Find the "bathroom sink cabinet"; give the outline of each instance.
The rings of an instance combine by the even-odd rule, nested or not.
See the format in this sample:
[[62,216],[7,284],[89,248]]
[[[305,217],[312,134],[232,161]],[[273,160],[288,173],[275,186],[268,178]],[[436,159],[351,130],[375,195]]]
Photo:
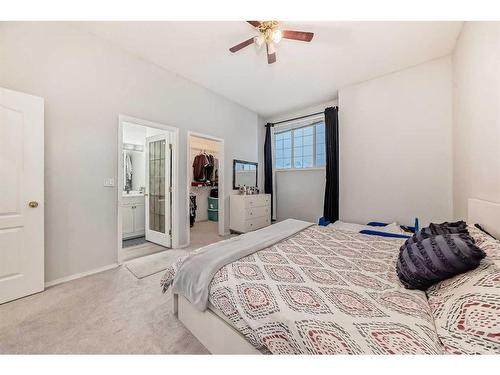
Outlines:
[[131,238],[135,237],[144,236],[145,232],[145,201],[144,196],[126,196],[124,195],[122,199],[122,227],[123,239]]

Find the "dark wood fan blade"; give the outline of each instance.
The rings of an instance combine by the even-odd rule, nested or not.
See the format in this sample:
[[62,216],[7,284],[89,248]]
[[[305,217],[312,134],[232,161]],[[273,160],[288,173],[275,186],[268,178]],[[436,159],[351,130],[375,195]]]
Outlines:
[[269,47],[266,43],[267,53],[267,58],[268,64],[271,64],[276,62],[276,54],[275,52],[271,54],[269,52]]
[[255,27],[259,27],[261,24],[261,22],[259,21],[245,21]]
[[253,43],[254,42],[254,38],[253,37],[249,39],[234,46],[229,49],[232,53],[234,53],[247,46]]
[[311,32],[307,32],[288,30],[284,30],[282,33],[282,37],[288,39],[297,40],[306,42],[310,42],[312,39],[314,35],[315,34]]

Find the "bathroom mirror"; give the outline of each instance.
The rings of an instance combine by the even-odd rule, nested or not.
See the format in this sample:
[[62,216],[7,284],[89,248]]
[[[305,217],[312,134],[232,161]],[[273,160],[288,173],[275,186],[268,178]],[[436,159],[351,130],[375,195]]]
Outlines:
[[240,160],[233,160],[233,189],[239,189],[240,186],[257,187],[257,177],[258,163]]
[[144,145],[124,143],[123,146],[123,173],[124,177],[123,182],[123,191],[124,195],[135,194],[141,194],[144,192],[145,178],[145,160]]

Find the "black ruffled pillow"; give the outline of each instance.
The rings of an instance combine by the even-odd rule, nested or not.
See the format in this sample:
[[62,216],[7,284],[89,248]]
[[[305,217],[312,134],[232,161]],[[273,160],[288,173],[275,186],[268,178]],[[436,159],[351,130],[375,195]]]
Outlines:
[[459,221],[455,222],[445,222],[440,224],[432,223],[427,227],[423,228],[419,233],[427,235],[433,235],[450,234],[463,233],[468,234],[467,224],[463,221]]
[[421,241],[425,239],[436,235],[449,234],[455,234],[462,233],[469,235],[467,225],[464,221],[459,221],[457,222],[451,222],[453,223],[446,222],[439,224],[432,223],[427,227],[423,228],[406,241],[406,245]]
[[474,244],[474,240],[466,233],[460,233],[429,235],[427,231],[421,230],[418,234],[406,241],[404,245],[400,248],[400,252],[397,264],[397,274],[402,284],[409,289],[416,289],[425,290],[435,283],[476,268],[485,256],[484,252]]

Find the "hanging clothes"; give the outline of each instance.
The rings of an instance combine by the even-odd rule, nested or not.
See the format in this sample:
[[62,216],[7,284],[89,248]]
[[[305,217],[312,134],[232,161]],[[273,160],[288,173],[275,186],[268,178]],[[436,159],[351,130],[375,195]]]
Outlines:
[[193,161],[193,180],[196,181],[202,182],[206,181],[205,168],[209,163],[208,159],[206,155],[202,153],[196,156]]
[[127,180],[132,178],[132,162],[131,158],[129,154],[126,154],[125,161],[125,172]]
[[218,177],[219,161],[218,159],[214,157],[214,161],[213,176],[213,181],[218,184]]
[[218,180],[218,160],[211,154],[202,153],[194,157],[193,164],[193,180],[197,182],[205,182],[216,183]]
[[191,228],[194,224],[196,219],[196,212],[197,208],[196,199],[196,195],[192,194],[191,193],[189,197],[190,199],[190,204],[189,208],[190,218],[190,226]]
[[128,191],[132,190],[132,176],[133,172],[131,156],[129,154],[125,154],[124,166],[125,168],[125,183],[124,190]]
[[210,182],[214,181],[213,177],[214,165],[214,159],[213,155],[207,154],[209,155],[206,155],[208,163],[205,166],[205,180]]

